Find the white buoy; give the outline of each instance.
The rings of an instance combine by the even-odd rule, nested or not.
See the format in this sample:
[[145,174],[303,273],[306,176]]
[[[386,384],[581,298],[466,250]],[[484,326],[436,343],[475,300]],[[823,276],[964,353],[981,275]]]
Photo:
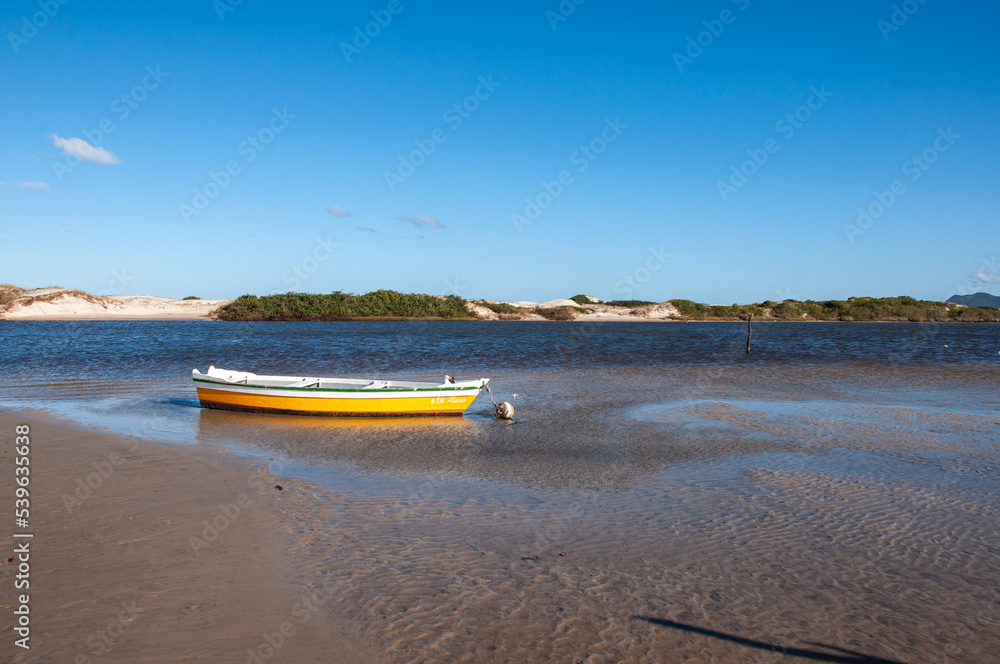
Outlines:
[[514,407],[508,402],[500,402],[502,403],[496,404],[494,414],[496,419],[508,420],[512,420],[514,415]]
[[487,382],[485,387],[494,406],[494,415],[496,419],[507,420],[512,420],[514,413],[514,406],[508,402],[497,403],[493,398],[492,392]]

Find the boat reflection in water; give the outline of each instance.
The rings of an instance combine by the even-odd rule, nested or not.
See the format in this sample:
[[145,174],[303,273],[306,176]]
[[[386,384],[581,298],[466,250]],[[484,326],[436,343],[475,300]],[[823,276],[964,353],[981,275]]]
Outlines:
[[463,417],[355,418],[324,418],[279,414],[263,414],[204,409],[198,411],[196,440],[200,443],[229,446],[297,466],[297,473],[310,467],[345,470],[366,475],[423,476],[447,476],[459,480],[477,482],[487,481],[545,490],[624,491],[679,463],[771,449],[776,446],[757,435],[744,436],[732,425],[718,428],[690,427],[690,417],[677,421],[635,416],[631,409],[615,412],[550,413],[530,406],[520,409],[522,419],[512,422],[493,419],[493,411],[475,407]]
[[196,440],[201,443],[233,445],[251,453],[287,459],[296,463],[345,466],[356,471],[410,474],[420,472],[467,472],[488,456],[495,437],[488,434],[487,429],[506,428],[504,423],[496,422],[489,411],[464,417],[352,418],[320,418],[308,416],[261,414],[202,409],[198,415]]

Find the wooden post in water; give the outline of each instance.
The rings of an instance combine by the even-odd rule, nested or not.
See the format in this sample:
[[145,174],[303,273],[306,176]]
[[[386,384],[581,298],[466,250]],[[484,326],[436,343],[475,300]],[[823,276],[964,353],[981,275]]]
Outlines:
[[748,331],[746,353],[749,354],[751,347],[752,325],[752,319],[753,315],[751,312],[748,316]]

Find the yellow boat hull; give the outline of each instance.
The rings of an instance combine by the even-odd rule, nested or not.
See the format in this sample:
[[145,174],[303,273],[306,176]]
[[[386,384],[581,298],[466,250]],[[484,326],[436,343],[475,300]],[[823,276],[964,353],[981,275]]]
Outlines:
[[202,406],[215,409],[307,415],[372,417],[385,416],[463,415],[477,395],[435,396],[415,396],[384,398],[306,398],[295,396],[265,395],[221,390],[198,386],[197,393]]

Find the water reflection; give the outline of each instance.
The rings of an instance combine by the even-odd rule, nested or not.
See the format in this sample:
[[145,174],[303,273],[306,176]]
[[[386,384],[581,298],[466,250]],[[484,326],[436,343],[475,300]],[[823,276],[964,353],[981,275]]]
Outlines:
[[485,412],[454,418],[366,419],[268,415],[203,409],[197,414],[196,442],[234,446],[254,454],[283,458],[295,463],[349,469],[356,472],[411,476],[449,476],[457,479],[509,483],[527,487],[554,490],[626,490],[675,463],[727,454],[778,448],[771,442],[735,436],[698,436],[696,440],[681,427],[672,428],[604,412],[578,416],[572,423],[555,418],[526,419],[513,423],[493,419]]
[[321,461],[350,465],[361,470],[448,471],[468,464],[469,460],[482,455],[488,439],[483,430],[496,424],[490,419],[481,417],[371,418],[332,418],[238,412],[204,409],[198,413],[196,439],[200,443],[231,444],[237,441],[239,446],[255,452],[291,457],[303,461]]

